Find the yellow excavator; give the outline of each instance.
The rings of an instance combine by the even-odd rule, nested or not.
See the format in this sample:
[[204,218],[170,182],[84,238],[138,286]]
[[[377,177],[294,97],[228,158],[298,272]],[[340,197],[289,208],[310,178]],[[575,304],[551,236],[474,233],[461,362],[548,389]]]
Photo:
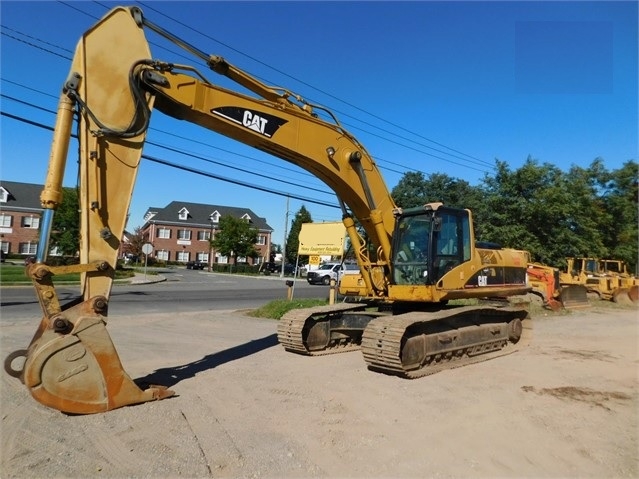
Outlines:
[[[44,315],[27,349],[11,353],[5,360],[5,371],[21,380],[39,403],[73,414],[96,413],[173,395],[172,391],[156,385],[143,391],[125,371],[105,326],[119,245],[124,228],[153,108],[171,117],[191,122],[302,167],[326,183],[336,193],[343,212],[343,221],[355,251],[361,274],[341,285],[342,293],[356,300],[327,306],[292,311],[278,323],[278,340],[287,351],[316,356],[360,347],[369,369],[411,378],[505,354],[521,348],[530,333],[527,307],[505,298],[528,293],[525,252],[489,244],[475,244],[471,211],[434,203],[405,210],[395,204],[372,157],[328,109],[310,104],[284,88],[267,86],[219,57],[204,53],[144,18],[139,7],[114,7],[81,37],[60,98],[48,170],[41,198],[43,213],[36,261],[27,267]],[[79,137],[81,244],[79,265],[58,267],[46,265],[53,214],[62,199],[63,175],[74,119],[77,114]],[[152,60],[144,30],[153,31],[188,51],[213,70],[249,90],[250,96],[215,85],[194,67]],[[82,297],[68,304],[61,304],[53,282],[56,273],[81,272]],[[451,306],[450,299],[487,298],[500,301]],[[316,112],[323,109],[331,121],[322,120]],[[356,220],[365,232],[359,235]]]

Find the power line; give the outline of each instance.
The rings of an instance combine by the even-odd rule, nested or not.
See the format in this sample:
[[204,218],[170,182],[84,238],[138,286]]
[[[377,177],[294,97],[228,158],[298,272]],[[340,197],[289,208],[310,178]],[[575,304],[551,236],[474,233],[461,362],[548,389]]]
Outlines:
[[[191,157],[195,159],[218,165],[255,176],[261,177],[281,183],[298,186],[300,184],[259,173],[255,170],[246,170],[236,166],[232,166],[230,162],[216,161],[196,153],[161,144],[147,139],[146,144],[154,146],[180,154]],[[278,167],[293,173],[300,173],[317,181],[318,178],[304,170],[296,170],[265,162],[264,160],[234,152],[203,142],[182,136],[166,131],[154,128],[149,128],[150,131],[161,133],[164,136],[172,136],[187,141],[193,142],[209,148],[218,150],[253,161],[268,165],[270,167]],[[44,112],[56,115],[56,111],[43,107],[34,104],[0,92],[0,98],[4,98]],[[307,184],[304,188],[326,194],[335,194],[324,189],[315,188]]]
[[[294,186],[299,186],[299,184],[297,183],[257,173],[235,166],[230,166],[226,163],[209,159],[192,152],[188,152],[154,142],[148,140],[145,144],[153,145],[164,149],[170,151],[204,161],[205,162],[225,167],[244,173],[270,180]],[[306,189],[325,194],[334,194],[333,192],[306,186]]]
[[20,42],[43,51],[54,55],[70,61],[69,57],[63,55],[30,42],[9,34],[4,31],[1,32],[2,35]]
[[[18,31],[7,26],[1,23],[0,26],[3,30],[8,30],[22,36],[36,41],[52,47],[58,49],[62,50],[70,54],[74,54],[72,50],[56,45],[41,39]],[[40,49],[41,47],[25,41],[16,37],[12,36],[3,31],[3,35],[9,36],[9,37],[27,44],[31,46],[35,46]]]
[[[260,191],[279,196],[293,198],[302,201],[318,205],[339,209],[341,207],[338,204],[307,197],[287,192],[278,191],[264,186],[250,183],[231,178],[226,177],[187,166],[178,164],[149,155],[143,154],[142,158],[153,162],[199,175]],[[54,128],[4,111],[0,109],[0,115],[53,132]],[[70,137],[77,138],[77,135],[71,133]]]
[[[138,2],[146,8],[153,11],[190,30],[235,52],[277,73],[289,78],[325,95],[353,108],[382,122],[390,125],[400,130],[413,135],[429,142],[475,161],[472,163],[477,163],[492,167],[491,163],[467,154],[419,134],[359,107],[296,77],[280,70],[276,68],[269,62],[262,61],[217,39],[190,26],[178,20],[143,2]],[[387,133],[392,133],[379,127],[358,119],[358,121],[378,129]],[[431,147],[421,144],[420,146],[432,149],[441,153],[449,155],[451,154]],[[451,162],[459,166],[470,167],[457,163]],[[426,154],[426,153],[420,150],[414,149],[415,151]],[[450,155],[460,159],[464,159],[455,155]],[[436,157],[446,161],[451,161],[440,157]],[[401,146],[401,143],[393,142]],[[411,140],[403,137],[401,139]]]
[[[250,171],[236,166],[232,166],[227,162],[213,160],[197,153],[191,152],[155,142],[147,139],[146,144],[154,146],[212,164],[216,164],[237,171],[259,177],[280,183],[298,186],[297,183],[258,173],[254,170]],[[209,148],[215,149],[254,161],[265,162],[253,157],[228,150],[203,142],[190,138],[175,134],[171,132],[154,128],[148,130],[160,132],[164,136],[172,136],[187,141],[193,142]],[[0,94],[0,97],[5,98],[36,109],[55,115],[55,111],[34,104],[5,94]],[[306,185],[306,189],[326,194],[334,194],[333,192]],[[269,164],[269,166],[280,168],[296,173],[299,171],[273,164]],[[404,174],[405,171],[395,170],[385,166],[384,169],[399,174]],[[299,172],[315,180],[318,178],[303,170]],[[53,98],[53,96],[32,88],[28,88],[29,90],[44,94]],[[15,85],[23,87],[22,85],[3,78],[2,80]],[[406,170],[412,170],[403,165],[395,164]],[[385,160],[380,161],[394,164]],[[412,171],[420,171],[413,168]]]
[[[49,93],[30,87],[27,86],[17,82],[9,80],[5,78],[0,78],[1,81],[23,88],[36,93],[51,97],[52,98],[57,99],[58,97]],[[16,101],[20,101],[18,100],[16,99]],[[32,106],[34,105],[29,105]]]
[[[272,66],[228,45],[181,22],[152,7],[140,2],[146,8],[168,18],[190,30],[224,46],[254,61],[307,86],[323,93],[386,123],[390,124],[416,136],[421,136],[377,116],[323,91],[299,79],[277,69]],[[463,164],[422,150],[362,129],[358,127],[352,126],[353,128],[385,141],[433,158],[484,173],[488,171]],[[411,140],[405,137],[399,136],[400,138],[420,146],[454,157],[463,161],[471,161],[466,159]],[[338,112],[341,114],[386,133],[393,134],[392,132],[352,116],[344,112]],[[380,158],[374,157],[376,161],[386,162],[410,171],[421,171],[421,170]],[[58,2],[64,5],[97,20],[98,18],[64,2]],[[49,53],[53,53],[37,45],[12,37],[18,41],[22,41],[33,47]],[[3,25],[7,29],[44,43],[52,44],[9,28]],[[427,138],[422,137],[426,140],[437,144],[452,151],[457,151]],[[492,168],[492,164],[475,159],[481,163]],[[176,54],[169,49],[152,43],[160,48]],[[98,2],[94,2],[107,10],[110,8]],[[388,170],[399,174],[404,173],[388,168]],[[71,58],[57,55],[70,61]],[[470,158],[475,157],[458,152]]]

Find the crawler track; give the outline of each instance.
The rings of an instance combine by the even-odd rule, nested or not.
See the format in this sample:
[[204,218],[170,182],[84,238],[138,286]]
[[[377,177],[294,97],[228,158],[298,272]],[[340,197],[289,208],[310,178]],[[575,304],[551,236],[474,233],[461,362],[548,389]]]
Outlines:
[[326,343],[323,349],[310,350],[308,339],[304,337],[309,331],[317,320],[328,320],[332,317],[338,317],[347,312],[363,310],[364,306],[357,304],[340,303],[334,305],[294,310],[287,313],[281,318],[278,324],[278,341],[287,351],[305,355],[316,356],[346,352],[360,349],[359,342],[354,342],[346,336],[338,340],[330,341],[328,337],[321,340]]
[[[412,312],[396,316],[379,318],[370,322],[364,332],[361,345],[364,358],[370,369],[411,379],[425,376],[444,370],[484,361],[515,352],[525,346],[531,339],[531,323],[525,311],[514,308],[480,307],[472,306],[433,313]],[[419,356],[417,361],[407,361],[405,349],[410,341],[414,341],[409,348]]]
[[411,312],[393,315],[365,309],[366,305],[342,303],[335,305],[296,310],[287,313],[278,323],[278,340],[287,351],[310,356],[317,356],[351,351],[360,349],[370,370],[412,379],[510,354],[526,346],[531,339],[532,325],[526,311],[520,308],[490,305],[449,308],[434,312]]

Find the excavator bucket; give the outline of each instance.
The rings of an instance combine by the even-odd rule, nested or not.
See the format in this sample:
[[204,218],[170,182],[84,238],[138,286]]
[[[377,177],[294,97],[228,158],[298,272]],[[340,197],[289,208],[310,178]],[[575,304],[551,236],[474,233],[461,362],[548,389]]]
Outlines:
[[[88,414],[102,412],[128,405],[170,397],[175,393],[161,386],[152,386],[145,390],[140,389],[124,370],[106,327],[104,317],[88,309],[85,302],[67,310],[57,317],[43,319],[27,351],[18,351],[8,356],[5,362],[5,368],[10,375],[20,378],[38,402],[66,413],[79,414]],[[15,370],[11,364],[21,356],[26,357],[22,371]]]
[[630,299],[633,303],[639,303],[639,285],[634,285],[629,288],[628,295]]
[[582,309],[591,307],[587,294],[587,288],[582,285],[572,285],[568,286],[561,287],[560,299],[565,309]]

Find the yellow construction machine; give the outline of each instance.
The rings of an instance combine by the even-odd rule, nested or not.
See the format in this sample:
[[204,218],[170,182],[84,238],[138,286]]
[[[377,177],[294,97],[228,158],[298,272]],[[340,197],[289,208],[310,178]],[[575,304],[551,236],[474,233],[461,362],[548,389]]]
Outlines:
[[[406,210],[395,204],[372,157],[326,108],[310,104],[284,88],[267,86],[220,57],[204,53],[144,18],[138,7],[118,7],[111,10],[80,39],[60,99],[48,171],[41,200],[44,209],[36,262],[28,267],[44,316],[28,348],[10,355],[5,362],[7,372],[21,379],[38,402],[59,410],[76,414],[94,413],[173,395],[161,386],[141,390],[124,370],[105,326],[115,265],[152,110],[201,126],[302,167],[326,183],[336,193],[361,273],[353,282],[340,287],[357,301],[293,311],[279,322],[278,339],[285,350],[313,356],[360,347],[369,369],[411,378],[513,352],[524,344],[530,332],[527,310],[514,301],[451,306],[449,300],[511,297],[528,294],[526,252],[475,242],[472,212],[435,203]],[[81,246],[79,266],[59,267],[47,266],[48,245],[54,212],[62,200],[63,175],[75,113],[79,121]],[[186,50],[213,70],[249,90],[250,95],[221,88],[194,67],[153,60],[144,31],[153,31]],[[56,274],[72,270],[82,272],[82,299],[62,305],[52,280]],[[331,121],[320,119],[318,111],[324,111]],[[359,235],[356,220],[366,233]]]
[[528,280],[530,285],[533,289],[530,295],[535,301],[547,308],[557,311],[561,309],[583,309],[591,306],[587,294],[587,290],[585,286],[580,284],[561,284],[559,269],[538,263],[528,263]]
[[639,302],[639,280],[627,271],[627,267],[624,261],[609,259],[599,259],[598,266],[597,283],[592,282],[593,286],[596,284],[596,288],[602,299],[612,300],[619,303]]
[[606,274],[618,275],[620,279],[620,288],[627,290],[628,298],[634,303],[639,303],[639,278],[635,275],[628,272],[626,263],[624,261],[616,260],[601,260],[600,267]]
[[611,301],[626,304],[639,302],[639,280],[628,273],[625,263],[619,260],[612,260],[584,257],[566,258],[567,270],[559,276],[561,285],[584,285],[590,298]]

